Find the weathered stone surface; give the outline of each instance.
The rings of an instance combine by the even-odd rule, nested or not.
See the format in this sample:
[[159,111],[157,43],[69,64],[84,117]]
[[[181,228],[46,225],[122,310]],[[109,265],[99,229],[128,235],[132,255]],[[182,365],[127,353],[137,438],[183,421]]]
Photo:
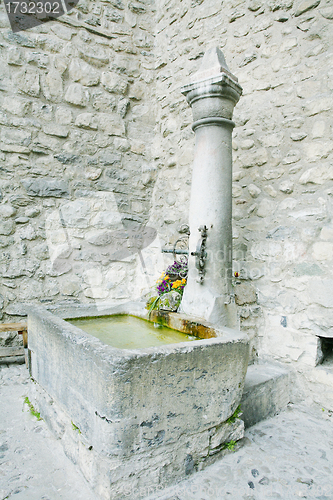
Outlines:
[[290,136],[292,140],[296,142],[296,141],[300,141],[307,137],[307,134],[305,133],[300,132],[296,132],[296,133],[291,134],[291,136]]
[[[233,413],[240,401],[247,367],[247,357],[248,345],[244,335],[223,331],[223,337],[200,341],[189,346],[183,343],[176,346],[163,346],[161,350],[141,349],[139,357],[137,351],[125,350],[115,350],[56,317],[52,317],[47,310],[30,310],[30,326],[29,339],[32,356],[31,363],[32,375],[37,384],[32,384],[31,399],[57,433],[61,432],[63,442],[67,442],[68,433],[59,431],[75,422],[85,443],[89,443],[93,468],[97,467],[99,480],[94,485],[97,491],[102,483],[107,490],[109,498],[118,499],[121,488],[130,483],[135,487],[137,474],[144,474],[145,485],[158,485],[158,471],[172,467],[169,482],[195,468],[198,464],[210,456],[210,436],[214,445],[213,454],[231,434],[240,438],[243,434],[241,422],[231,426],[224,437],[219,431],[222,425]],[[42,362],[47,350],[50,370],[62,373],[61,382],[55,387],[50,378],[42,368]],[[111,380],[115,390],[105,399],[106,380]],[[76,449],[72,457],[75,462],[83,466]],[[90,365],[90,377],[79,376]],[[193,396],[191,386],[195,392],[196,405],[189,403]],[[205,408],[206,419],[199,416],[200,408]],[[194,386],[191,366],[195,367],[196,381]],[[68,363],[68,355],[75,349],[75,354]],[[219,379],[219,392],[215,391],[215,382]],[[111,466],[113,471],[112,479],[107,472]],[[156,452],[160,457],[158,465],[155,459]],[[76,386],[67,383],[76,379]],[[124,458],[129,465],[124,470]],[[45,346],[45,335],[50,340]],[[51,397],[54,405],[47,404]],[[60,406],[64,409],[57,413]],[[96,391],[97,385],[102,390]],[[129,389],[131,397],[127,397]]]
[[265,419],[274,415],[284,409],[290,401],[290,392],[291,374],[286,370],[281,367],[267,364],[249,366],[246,377],[244,391],[241,404],[242,413],[241,417],[245,424],[245,427],[249,427]]
[[97,44],[93,45],[87,45],[83,46],[78,45],[78,50],[81,58],[90,64],[92,64],[98,67],[105,66],[109,61],[109,57],[107,51]]
[[72,59],[69,68],[69,75],[71,79],[76,82],[79,82],[83,85],[88,87],[98,85],[100,79],[100,75],[98,71],[89,65],[85,62],[79,59]]
[[321,138],[325,135],[326,125],[325,121],[319,121],[319,120],[315,122],[312,128],[312,138]]
[[122,77],[115,73],[107,72],[102,72],[101,77],[101,83],[106,90],[111,93],[120,94],[124,95],[126,93],[128,86],[128,81]]
[[87,170],[86,171],[85,175],[87,179],[89,179],[93,181],[98,179],[101,175],[102,173],[102,169],[97,167],[95,168],[92,167]]
[[267,163],[268,158],[267,151],[265,148],[261,148],[263,149],[259,149],[254,152],[249,152],[245,154],[244,154],[238,158],[240,165],[244,168],[248,168],[256,166],[261,166]]
[[294,185],[292,181],[291,180],[287,180],[282,182],[281,182],[279,186],[279,190],[286,194],[290,194],[292,193],[294,189]]
[[323,306],[331,308],[333,307],[333,297],[331,293],[333,283],[333,279],[322,279],[314,278],[309,281],[309,286],[307,292],[309,302],[312,303],[314,302]]
[[259,10],[262,6],[263,4],[262,0],[249,0],[248,5],[247,5],[249,10],[254,12]]
[[252,184],[251,183],[248,187],[248,190],[252,198],[256,198],[260,195],[261,191],[256,185]]
[[1,141],[6,144],[11,145],[16,144],[25,147],[29,146],[31,142],[31,132],[24,130],[16,129],[14,128],[2,127],[0,135]]
[[40,76],[37,70],[31,67],[27,67],[20,72],[17,76],[17,84],[19,89],[24,93],[29,95],[33,97],[37,97],[40,92]]
[[67,90],[65,96],[65,100],[70,103],[78,106],[83,107],[87,106],[89,99],[89,92],[82,85],[78,83],[73,83],[75,84],[70,84],[70,85]]
[[325,18],[331,20],[333,20],[333,8],[331,7],[325,7],[327,8],[320,9],[320,14]]
[[332,240],[333,242],[333,228],[331,224],[329,225],[327,225],[322,228],[320,234],[320,239],[329,241]]
[[24,116],[29,112],[31,105],[31,101],[17,97],[8,97],[8,96],[4,98],[2,105],[3,109],[15,115],[20,116]]
[[248,304],[256,302],[257,298],[255,289],[250,285],[245,283],[240,285],[236,285],[234,289],[235,295],[235,300],[238,305],[241,305]]
[[63,125],[68,125],[72,123],[73,119],[72,113],[68,108],[62,107],[58,107],[55,112],[55,119],[58,124]]
[[63,138],[67,137],[69,133],[69,128],[61,125],[54,124],[52,123],[53,124],[48,124],[43,127],[43,131],[45,134]]
[[91,244],[97,246],[104,246],[109,244],[114,240],[115,236],[112,232],[108,231],[91,231],[93,232],[87,234],[87,241]]
[[104,131],[107,135],[122,136],[125,134],[125,125],[123,121],[119,115],[114,114],[100,113],[97,117],[100,129]]
[[63,275],[71,271],[72,267],[70,263],[66,259],[58,258],[53,261],[50,262],[47,270],[47,274],[50,276],[54,277],[58,277]]
[[297,17],[310,10],[317,7],[320,3],[320,0],[304,0],[300,2],[295,12],[295,17]]
[[59,100],[63,97],[63,83],[61,74],[55,70],[51,70],[50,72],[43,76],[41,82],[42,90],[44,97],[48,100],[53,102]]
[[32,277],[38,268],[40,264],[36,259],[22,258],[18,258],[12,261],[4,272],[3,277],[12,279],[24,276]]
[[54,197],[60,197],[69,195],[69,190],[67,182],[62,180],[48,179],[30,179],[28,178],[21,181],[26,190],[28,194],[32,196],[45,197],[53,196]]
[[21,228],[17,231],[17,233],[21,240],[29,240],[29,241],[33,240],[37,238],[37,236],[36,232],[34,228],[31,224],[27,224],[27,225]]
[[223,424],[212,432],[210,439],[210,454],[214,454],[218,449],[221,449],[221,446],[225,446],[225,443],[236,442],[242,438],[244,434],[244,421],[237,418],[234,422],[228,423]]
[[263,217],[263,218],[271,214],[275,207],[276,206],[274,202],[271,200],[267,198],[264,198],[260,203],[258,207],[257,214],[259,217]]
[[11,205],[6,203],[7,204],[1,205],[0,206],[0,215],[1,219],[5,219],[14,216],[16,213],[16,209],[12,206]]
[[98,123],[96,117],[91,113],[83,113],[78,115],[75,121],[75,125],[81,128],[84,128],[93,130],[97,130],[98,126]]
[[326,96],[328,97],[319,97],[315,99],[311,100],[307,102],[304,108],[307,115],[310,116],[314,116],[314,115],[331,110],[333,105],[333,101],[332,97]]
[[237,184],[233,184],[232,189],[232,197],[235,198],[236,198],[242,195],[243,193],[243,189]]
[[321,241],[323,242],[318,242],[314,243],[313,248],[313,252],[312,254],[314,259],[320,261],[328,260],[332,260],[333,258],[333,243],[329,242],[325,242]]
[[170,291],[162,296],[158,304],[159,309],[169,311],[177,311],[178,308],[180,304],[181,298],[181,294],[175,291]]
[[5,220],[7,221],[1,221],[0,224],[0,235],[4,235],[7,236],[13,233],[15,229],[15,225],[14,221],[10,220]]
[[320,166],[312,167],[304,172],[301,176],[299,180],[299,184],[317,184],[322,185],[327,181],[333,179],[333,166],[322,165]]
[[16,65],[21,66],[23,65],[25,61],[24,56],[24,51],[19,47],[10,47],[8,48],[7,57],[7,63],[10,65]]

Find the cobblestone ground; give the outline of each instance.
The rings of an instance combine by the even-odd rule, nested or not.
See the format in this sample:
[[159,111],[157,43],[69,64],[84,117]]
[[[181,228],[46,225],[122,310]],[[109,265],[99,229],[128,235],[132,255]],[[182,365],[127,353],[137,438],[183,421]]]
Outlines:
[[60,442],[53,437],[43,420],[38,421],[36,417],[31,414],[28,406],[24,403],[24,399],[27,395],[28,372],[24,365],[0,366],[0,500],[8,499],[13,500],[97,500],[85,480],[75,466],[65,455]]
[[245,434],[244,446],[237,451],[226,456],[220,461],[173,487],[158,495],[150,496],[149,500],[257,500],[281,499],[285,500],[301,498],[324,500],[333,500],[333,412],[319,407],[308,401],[302,404],[292,405],[275,417],[262,422],[248,429]]
[[[149,500],[255,500],[281,499],[285,500],[301,498],[324,500],[333,500],[333,412],[319,407],[307,401],[297,405],[289,405],[286,411],[247,430],[244,445],[237,451],[226,456],[218,462],[177,485],[149,498]],[[64,454],[60,442],[51,435],[45,423],[33,417],[24,401],[27,391],[28,375],[25,366],[0,366],[0,500],[97,500],[81,474]],[[129,500],[137,500],[138,494],[129,495]]]

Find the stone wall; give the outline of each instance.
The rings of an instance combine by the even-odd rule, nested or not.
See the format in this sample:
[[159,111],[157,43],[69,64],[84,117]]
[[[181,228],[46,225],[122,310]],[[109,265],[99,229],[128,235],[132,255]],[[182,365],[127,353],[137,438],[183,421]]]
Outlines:
[[1,310],[4,321],[25,313],[24,302],[41,302],[113,300],[121,301],[140,294],[141,270],[137,271],[138,253],[135,236],[151,241],[156,233],[141,234],[148,220],[156,168],[150,152],[154,136],[155,119],[154,72],[154,12],[150,1],[124,3],[120,0],[97,2],[82,0],[71,14],[43,26],[15,34],[11,30],[2,4],[0,22],[0,107],[0,180],[1,184],[0,229]]
[[[242,328],[246,329],[253,339],[253,354],[268,354],[284,360],[314,364],[320,359],[320,347],[317,336],[332,336],[333,304],[329,291],[332,285],[333,227],[331,222],[333,185],[332,143],[333,71],[332,47],[333,9],[330,1],[259,0],[218,2],[194,1],[187,2],[170,1],[158,4],[156,25],[157,93],[161,157],[165,155],[167,166],[159,174],[153,216],[159,220],[164,239],[172,239],[177,223],[186,220],[189,190],[186,184],[189,180],[194,136],[191,130],[191,112],[178,88],[189,81],[189,75],[198,69],[204,50],[215,45],[222,48],[231,72],[238,77],[243,89],[243,96],[235,108],[233,208],[234,265],[241,278],[234,283]],[[160,204],[158,198],[166,189],[167,193]]]
[[[333,302],[331,298],[333,245],[332,206],[333,183],[332,144],[333,71],[332,44],[333,7],[328,0],[182,0],[126,2],[117,1],[91,2],[83,0],[70,15],[38,28],[15,35],[9,30],[3,7],[1,19],[1,74],[0,78],[1,132],[1,215],[0,230],[2,286],[1,303],[4,316],[22,314],[21,301],[120,300],[135,299],[163,267],[160,246],[171,246],[180,235],[182,224],[187,223],[194,141],[191,112],[179,89],[199,67],[204,50],[215,45],[222,49],[230,69],[243,87],[243,95],[234,112],[234,264],[241,277],[234,282],[241,325],[252,337],[253,354],[269,354],[284,360],[315,364],[320,356],[317,336],[332,336]],[[112,232],[143,225],[157,230],[158,237],[146,252],[133,252],[114,263]],[[142,263],[151,274],[147,282]]]

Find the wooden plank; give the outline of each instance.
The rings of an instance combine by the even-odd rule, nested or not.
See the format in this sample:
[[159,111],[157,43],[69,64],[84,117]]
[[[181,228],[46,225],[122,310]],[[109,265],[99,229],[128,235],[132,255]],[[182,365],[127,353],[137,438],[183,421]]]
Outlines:
[[[27,330],[23,330],[25,331],[22,331],[23,337],[23,347],[26,348],[28,347],[28,334]],[[19,333],[21,333],[20,331]]]
[[22,333],[23,331],[27,331],[27,324],[25,323],[9,323],[7,324],[0,324],[0,332],[15,331]]
[[0,365],[5,364],[15,364],[15,363],[19,364],[23,364],[25,363],[25,359],[24,356],[20,356],[22,355],[18,356],[2,357],[0,357]]
[[0,347],[0,358],[12,356],[18,356],[25,355],[25,352],[23,347]]

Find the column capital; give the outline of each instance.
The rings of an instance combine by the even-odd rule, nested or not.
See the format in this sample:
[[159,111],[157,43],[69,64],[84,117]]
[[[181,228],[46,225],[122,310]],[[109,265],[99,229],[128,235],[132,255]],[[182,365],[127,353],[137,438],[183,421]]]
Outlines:
[[[223,53],[218,47],[216,47],[208,50],[205,54],[199,71],[192,76],[190,83],[182,87],[181,91],[186,97],[188,102],[192,108],[194,121],[200,120],[211,117],[218,117],[231,120],[234,107],[237,103],[242,93],[242,87],[239,85],[238,80],[228,69]],[[199,103],[202,99],[206,99],[203,103]]]

